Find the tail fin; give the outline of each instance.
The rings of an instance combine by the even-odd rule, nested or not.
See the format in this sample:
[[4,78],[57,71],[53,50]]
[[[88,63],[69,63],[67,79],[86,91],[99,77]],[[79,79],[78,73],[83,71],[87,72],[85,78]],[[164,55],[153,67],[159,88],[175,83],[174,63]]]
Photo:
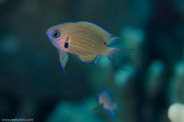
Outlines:
[[129,54],[137,54],[144,58],[144,59],[149,60],[148,58],[139,51],[134,49],[128,49],[114,48],[110,48],[108,53],[107,55],[108,57],[112,62],[115,66],[120,67],[123,65],[128,64],[130,64],[131,60],[130,57],[131,55]]

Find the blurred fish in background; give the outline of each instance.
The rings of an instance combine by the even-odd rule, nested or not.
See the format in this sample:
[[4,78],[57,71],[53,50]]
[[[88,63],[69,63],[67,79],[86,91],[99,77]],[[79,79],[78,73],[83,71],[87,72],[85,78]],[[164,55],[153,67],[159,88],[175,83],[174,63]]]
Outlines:
[[97,97],[99,103],[105,110],[105,111],[113,116],[115,116],[115,110],[117,109],[117,105],[113,100],[112,95],[106,88],[102,88],[102,91],[101,92]]
[[[184,100],[183,96],[184,84],[183,72],[184,52],[184,35],[184,2],[179,0],[163,0],[159,1],[149,0],[75,0],[39,0],[18,0],[14,1],[6,0],[0,0],[0,119],[29,119],[36,122],[110,122],[168,122],[183,121],[181,116],[177,116],[173,111],[181,113]],[[85,65],[81,63],[72,55],[65,70],[74,80],[71,81],[67,79],[61,69],[56,50],[50,43],[45,32],[49,26],[58,23],[77,22],[82,20],[92,22],[104,28],[120,38],[120,42],[117,46],[123,48],[134,49],[148,57],[149,61],[142,56],[135,53],[125,53],[122,59],[123,67],[120,68],[114,65],[106,56],[101,56],[97,65]],[[94,111],[95,106],[99,105],[96,96],[103,87],[109,90],[113,96],[115,102],[118,103],[114,118],[103,110],[98,111]]]

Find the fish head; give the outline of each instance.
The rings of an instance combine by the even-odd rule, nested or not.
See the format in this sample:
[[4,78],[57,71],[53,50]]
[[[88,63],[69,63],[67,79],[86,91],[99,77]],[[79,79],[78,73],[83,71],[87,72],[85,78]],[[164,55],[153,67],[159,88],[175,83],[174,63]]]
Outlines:
[[51,42],[58,50],[62,50],[68,52],[68,48],[70,43],[69,40],[69,35],[65,30],[63,26],[62,28],[62,24],[57,25],[53,26],[46,30],[46,33]]

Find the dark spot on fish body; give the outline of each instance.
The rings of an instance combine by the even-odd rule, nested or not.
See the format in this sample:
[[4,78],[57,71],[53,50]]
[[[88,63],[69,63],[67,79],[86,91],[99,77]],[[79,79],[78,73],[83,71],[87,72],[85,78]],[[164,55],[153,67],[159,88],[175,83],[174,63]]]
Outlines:
[[68,48],[69,47],[69,43],[67,41],[64,45],[65,48]]

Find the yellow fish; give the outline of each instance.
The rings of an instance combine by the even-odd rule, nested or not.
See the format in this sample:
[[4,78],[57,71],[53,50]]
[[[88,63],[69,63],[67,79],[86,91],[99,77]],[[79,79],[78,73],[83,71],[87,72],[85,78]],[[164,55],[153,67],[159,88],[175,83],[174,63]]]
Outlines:
[[100,55],[107,55],[112,61],[113,59],[113,54],[118,52],[121,51],[125,51],[124,49],[114,48],[110,48],[107,43],[113,43],[109,40],[112,40],[117,37],[114,36],[102,28],[95,24],[88,22],[69,22],[67,23],[55,25],[49,28],[46,32],[52,44],[58,49],[59,53],[59,60],[62,68],[65,73],[64,69],[69,58],[68,53],[70,53],[77,56],[82,62],[88,63],[95,64]]

